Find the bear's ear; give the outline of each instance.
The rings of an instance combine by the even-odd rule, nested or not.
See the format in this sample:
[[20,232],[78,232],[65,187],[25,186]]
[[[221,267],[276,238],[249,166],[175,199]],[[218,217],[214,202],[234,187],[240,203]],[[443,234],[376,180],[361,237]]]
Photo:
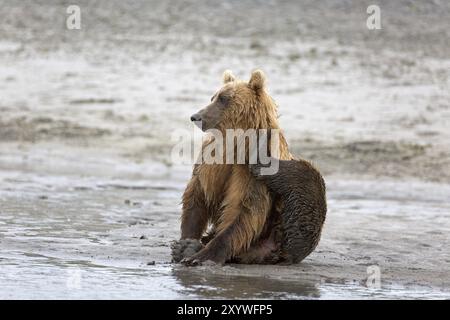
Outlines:
[[223,84],[225,84],[229,82],[235,81],[236,78],[235,77],[231,71],[229,70],[225,70],[223,74]]
[[258,70],[253,71],[251,75],[251,77],[249,81],[249,85],[253,90],[258,91],[264,88],[265,86],[266,78],[264,74],[261,70],[257,69]]

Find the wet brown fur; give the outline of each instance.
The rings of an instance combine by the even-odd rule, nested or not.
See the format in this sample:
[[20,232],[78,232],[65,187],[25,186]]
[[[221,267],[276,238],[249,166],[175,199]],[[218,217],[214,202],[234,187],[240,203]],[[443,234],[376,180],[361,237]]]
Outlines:
[[[279,198],[271,193],[264,182],[256,179],[250,172],[248,165],[244,164],[207,164],[201,163],[194,168],[192,177],[183,195],[182,201],[183,207],[181,230],[181,239],[201,239],[209,224],[213,230],[213,235],[202,250],[191,257],[184,259],[183,263],[190,264],[201,263],[208,260],[220,263],[242,256],[246,263],[259,262],[245,257],[254,249],[259,250],[261,246],[261,235],[268,239],[274,231],[274,222],[279,223],[280,212],[282,205]],[[225,129],[279,129],[277,117],[277,106],[264,89],[264,74],[260,71],[254,71],[248,83],[235,79],[228,71],[224,75],[224,85],[214,97],[211,105],[207,107],[221,109],[218,98],[223,93],[227,98],[227,107],[220,112],[220,119],[215,123],[213,118],[209,119],[209,128],[216,128],[225,133]],[[286,160],[292,159],[284,136],[281,133],[280,142],[279,158]],[[205,142],[203,147],[207,146],[210,142]]]
[[281,234],[280,245],[277,249],[281,261],[295,263],[300,262],[312,252],[318,244],[320,239],[323,225],[325,221],[327,209],[326,198],[326,190],[325,183],[319,171],[309,162],[303,159],[294,159],[292,160],[279,160],[279,171],[272,175],[260,175],[260,169],[262,165],[258,164],[250,166],[252,172],[259,180],[263,181],[274,194],[281,197],[283,203],[283,207],[278,227]]
[[[319,242],[327,210],[326,204],[325,183],[318,170],[306,160],[296,160],[290,155],[286,141],[282,135],[280,137],[279,170],[273,175],[261,175],[261,170],[265,165],[260,163],[256,164],[211,165],[201,164],[194,168],[193,175],[183,196],[182,239],[172,245],[172,253],[174,261],[182,261],[188,265],[194,265],[209,261],[220,263],[228,261],[240,263],[277,263],[282,262],[295,263],[301,261],[313,251]],[[215,128],[224,132],[227,128],[242,129],[278,129],[276,106],[264,89],[264,75],[259,71],[255,71],[248,83],[235,80],[231,74],[224,73],[224,87],[215,94],[210,104],[193,117],[203,119],[206,129]],[[209,140],[203,146],[205,150],[213,140]],[[205,234],[208,224],[212,228]],[[248,162],[248,153],[244,159]]]

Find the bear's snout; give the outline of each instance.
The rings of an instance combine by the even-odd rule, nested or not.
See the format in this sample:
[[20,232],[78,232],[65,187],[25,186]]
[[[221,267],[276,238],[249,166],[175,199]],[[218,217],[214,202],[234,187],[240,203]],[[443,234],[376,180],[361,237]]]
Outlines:
[[197,114],[193,114],[190,119],[191,119],[192,122],[202,121],[202,118],[200,114],[196,113]]

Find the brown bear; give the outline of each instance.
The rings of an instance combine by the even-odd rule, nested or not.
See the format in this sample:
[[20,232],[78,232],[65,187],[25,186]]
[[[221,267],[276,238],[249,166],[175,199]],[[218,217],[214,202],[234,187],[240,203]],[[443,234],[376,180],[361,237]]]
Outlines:
[[[187,265],[197,265],[209,261],[221,264],[226,262],[257,263],[298,262],[312,252],[318,242],[326,212],[325,187],[319,172],[305,160],[293,160],[284,137],[280,132],[277,152],[281,169],[275,175],[264,176],[259,173],[263,165],[235,164],[198,164],[194,168],[192,177],[182,197],[181,240],[172,244],[172,255],[175,262],[180,261]],[[231,72],[225,71],[223,78],[223,87],[211,98],[211,104],[192,116],[190,120],[202,122],[202,130],[216,129],[226,134],[226,129],[279,129],[276,105],[265,89],[265,77],[262,71],[257,70],[252,73],[249,83],[236,79]],[[207,147],[212,141],[205,141],[203,148]],[[269,154],[274,153],[269,143]],[[210,226],[209,232],[205,235],[208,225]],[[248,153],[244,159],[249,160]]]

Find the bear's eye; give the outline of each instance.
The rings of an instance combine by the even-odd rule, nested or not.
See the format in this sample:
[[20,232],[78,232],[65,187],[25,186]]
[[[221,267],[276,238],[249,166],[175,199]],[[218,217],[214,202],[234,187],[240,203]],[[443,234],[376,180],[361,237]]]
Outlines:
[[219,94],[218,99],[219,102],[224,104],[227,103],[228,99],[228,97],[224,95],[220,95]]

